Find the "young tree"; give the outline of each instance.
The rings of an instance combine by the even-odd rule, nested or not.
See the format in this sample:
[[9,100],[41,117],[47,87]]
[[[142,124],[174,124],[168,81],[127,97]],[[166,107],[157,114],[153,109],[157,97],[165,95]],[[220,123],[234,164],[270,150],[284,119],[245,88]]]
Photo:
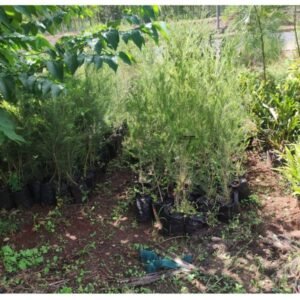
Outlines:
[[297,48],[299,58],[300,56],[300,49],[298,37],[297,28],[297,6],[294,6],[293,22],[294,30],[295,37]]
[[[163,23],[154,21],[160,12],[158,6],[145,6],[127,10],[123,13],[121,19],[117,19],[102,25],[100,30],[93,32],[87,32],[73,36],[66,36],[59,40],[54,46],[50,44],[43,34],[45,33],[54,34],[59,30],[61,25],[70,22],[74,16],[89,17],[92,11],[88,7],[72,6],[0,6],[0,100],[15,101],[16,91],[21,89],[44,96],[57,96],[62,90],[65,75],[73,75],[82,64],[94,64],[98,69],[105,63],[116,72],[119,58],[125,63],[132,64],[134,59],[131,53],[117,50],[121,39],[126,43],[132,41],[140,50],[145,43],[147,35],[158,43],[159,33],[165,34],[165,27]],[[5,137],[19,142],[23,139],[14,132],[14,125],[6,111],[1,108],[0,113],[0,144]],[[122,19],[129,23],[130,28],[124,31],[119,30]]]
[[[233,7],[228,7],[225,12],[230,21],[229,29],[233,35],[238,45],[237,49],[239,49],[241,61],[248,65],[260,62],[262,66],[264,80],[266,80],[267,67],[267,63],[272,60],[277,58],[280,55],[282,43],[281,37],[279,32],[279,28],[287,18],[287,16],[282,8],[277,6],[237,6]],[[260,48],[260,52],[256,50]]]

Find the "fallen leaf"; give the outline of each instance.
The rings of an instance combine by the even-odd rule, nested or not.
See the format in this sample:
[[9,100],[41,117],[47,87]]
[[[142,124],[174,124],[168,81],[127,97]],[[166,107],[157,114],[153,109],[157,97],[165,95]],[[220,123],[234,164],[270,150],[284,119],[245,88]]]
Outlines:
[[66,233],[66,237],[67,237],[72,240],[77,240],[77,237],[68,233]]

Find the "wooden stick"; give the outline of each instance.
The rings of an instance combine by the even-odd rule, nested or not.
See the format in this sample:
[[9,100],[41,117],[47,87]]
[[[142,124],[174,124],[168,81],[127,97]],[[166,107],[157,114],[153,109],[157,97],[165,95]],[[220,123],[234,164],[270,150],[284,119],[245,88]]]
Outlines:
[[185,236],[175,236],[170,238],[169,238],[162,241],[163,242],[157,243],[160,245],[166,242],[174,239],[185,238],[187,237]]
[[63,283],[65,283],[71,280],[69,279],[65,279],[61,280],[47,284],[50,286],[54,286],[59,285]]
[[159,248],[162,253],[166,256],[170,256],[180,267],[190,270],[197,270],[197,269],[201,271],[201,267],[196,267],[195,265],[188,263],[184,261],[174,253],[170,252],[171,253],[166,253],[163,247],[158,244],[156,244],[155,247]]
[[125,284],[131,286],[136,286],[147,285],[159,280],[163,278],[161,277],[169,277],[174,275],[185,274],[191,272],[191,270],[185,269],[181,269],[179,270],[172,270],[157,272],[146,275],[142,277],[136,277],[128,279],[120,280],[117,282],[120,284]]

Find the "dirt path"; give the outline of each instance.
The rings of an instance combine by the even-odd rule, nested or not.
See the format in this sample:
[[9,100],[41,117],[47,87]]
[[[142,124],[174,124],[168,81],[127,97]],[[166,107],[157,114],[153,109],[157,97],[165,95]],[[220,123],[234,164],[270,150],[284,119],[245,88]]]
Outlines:
[[250,153],[248,161],[248,178],[253,190],[262,200],[263,206],[262,210],[263,218],[265,221],[266,230],[271,230],[275,233],[280,234],[286,234],[289,238],[294,237],[300,239],[300,203],[296,198],[289,195],[286,185],[278,174],[272,168],[266,159],[260,157],[258,154]]
[[[251,204],[245,204],[241,216],[228,225],[218,224],[191,237],[178,239],[161,236],[152,224],[140,224],[136,222],[134,208],[132,204],[133,195],[132,184],[135,176],[127,169],[114,165],[104,177],[100,178],[97,189],[90,197],[88,203],[81,205],[65,205],[52,210],[35,207],[33,211],[15,213],[20,226],[18,230],[2,239],[2,245],[9,245],[17,250],[45,246],[49,249],[44,258],[43,264],[24,271],[6,272],[3,266],[0,262],[0,285],[7,292],[153,292],[168,293],[191,292],[228,292],[232,293],[245,292],[295,292],[297,288],[297,281],[300,270],[299,251],[300,236],[299,232],[300,210],[296,199],[288,195],[279,177],[258,154],[249,153],[248,166],[248,177],[253,192],[262,203],[258,210]],[[187,252],[193,254],[193,263],[202,269],[191,276],[183,278],[174,277],[133,289],[126,285],[118,286],[115,280],[133,277],[140,277],[146,274],[138,258],[137,249],[142,246],[167,253],[173,253],[179,256]]]

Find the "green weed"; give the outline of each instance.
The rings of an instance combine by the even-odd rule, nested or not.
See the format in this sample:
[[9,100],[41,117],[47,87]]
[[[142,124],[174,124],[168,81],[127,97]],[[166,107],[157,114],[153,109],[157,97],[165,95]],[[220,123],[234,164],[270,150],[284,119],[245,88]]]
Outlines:
[[291,186],[294,195],[300,197],[300,143],[292,145],[290,147],[286,147],[284,153],[281,155],[285,162],[284,166],[278,168],[279,172],[287,179]]
[[72,293],[73,291],[74,290],[70,287],[65,286],[61,288],[60,289],[58,292],[59,293],[65,294],[66,293]]
[[0,222],[0,237],[4,237],[16,232],[19,228],[20,224],[20,220],[17,216],[15,212],[7,214],[8,213],[1,213]]
[[45,246],[39,248],[35,248],[16,251],[7,245],[1,248],[1,256],[3,260],[4,266],[6,271],[10,273],[16,272],[20,270],[25,270],[43,263],[44,259],[43,255],[47,253],[49,248]]
[[225,275],[206,275],[198,272],[195,274],[195,278],[201,280],[199,281],[203,282],[206,287],[206,293],[245,293],[246,291],[244,287],[238,282],[229,276]]

